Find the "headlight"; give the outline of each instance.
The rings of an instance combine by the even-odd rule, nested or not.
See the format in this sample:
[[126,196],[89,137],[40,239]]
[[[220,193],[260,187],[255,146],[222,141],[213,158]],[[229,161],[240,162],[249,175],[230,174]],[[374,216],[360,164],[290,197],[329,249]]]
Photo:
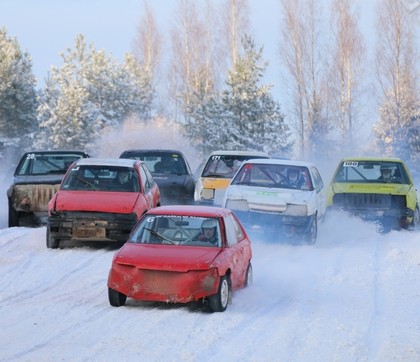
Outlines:
[[285,215],[296,216],[307,216],[308,214],[308,210],[306,205],[300,205],[288,204],[285,213]]
[[249,211],[248,201],[242,199],[240,200],[233,200],[229,199],[226,201],[226,205],[225,207],[232,210],[245,211]]

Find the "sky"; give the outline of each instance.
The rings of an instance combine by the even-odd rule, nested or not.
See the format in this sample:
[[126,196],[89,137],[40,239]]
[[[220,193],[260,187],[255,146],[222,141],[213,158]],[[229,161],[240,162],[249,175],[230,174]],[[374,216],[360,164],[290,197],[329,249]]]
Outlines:
[[[59,54],[65,51],[68,47],[73,48],[76,37],[80,33],[84,35],[87,42],[94,44],[97,49],[105,49],[108,54],[121,61],[125,53],[132,51],[132,46],[143,11],[143,0],[36,0],[0,0],[0,27],[6,27],[9,36],[16,37],[22,49],[28,51],[33,59],[33,70],[38,82],[39,87],[44,86],[44,81],[52,65],[59,67],[62,63]],[[267,82],[274,86],[273,92],[282,93],[279,84],[280,80],[278,43],[280,24],[279,0],[248,0],[252,32],[255,37],[257,44],[264,47],[264,58],[270,62],[266,73]],[[361,29],[370,44],[373,44],[374,28],[374,16],[375,0],[354,0],[360,11],[360,23]],[[159,28],[163,31],[171,26],[173,13],[178,0],[149,0],[148,3],[153,9]],[[220,0],[213,0],[219,4]]]
[[[418,362],[420,357],[420,232],[393,232],[383,235],[377,234],[373,226],[358,220],[336,216],[319,226],[319,237],[315,245],[291,246],[263,240],[261,235],[252,238],[254,285],[234,292],[232,302],[224,313],[209,313],[196,305],[176,305],[128,300],[125,306],[118,308],[109,306],[107,291],[107,277],[115,249],[98,245],[69,244],[63,249],[46,249],[46,228],[0,227],[0,338],[2,342],[0,361],[16,362],[39,361],[47,362],[60,361],[218,361],[255,361],[321,362],[330,361]],[[6,208],[1,208],[0,225],[6,225]]]

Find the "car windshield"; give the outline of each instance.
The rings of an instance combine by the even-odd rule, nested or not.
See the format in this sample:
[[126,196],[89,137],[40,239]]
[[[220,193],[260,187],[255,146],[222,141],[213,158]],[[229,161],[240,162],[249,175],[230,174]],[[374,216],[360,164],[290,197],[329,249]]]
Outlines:
[[121,154],[120,158],[126,158],[139,160],[143,161],[151,173],[157,173],[170,174],[183,175],[187,174],[187,170],[184,159],[179,153],[171,152],[159,152],[153,153],[149,151],[148,152],[134,151],[127,151]]
[[252,158],[264,158],[260,156],[231,155],[213,155],[208,161],[205,166],[201,175],[201,177],[229,178],[232,178],[243,162]]
[[18,166],[15,174],[18,176],[37,175],[58,174],[65,174],[69,166],[76,160],[77,160],[83,157],[79,154],[63,154],[58,153],[56,154],[52,153],[48,154],[42,153],[28,153],[23,158]]
[[135,229],[132,234],[128,242],[134,243],[151,244],[163,244],[181,246],[221,247],[221,239],[219,223],[217,218],[211,218],[195,216],[159,215],[146,215]]
[[245,163],[237,173],[232,181],[231,185],[242,185],[255,187],[279,188],[309,190],[313,190],[313,187],[311,179],[309,175],[309,171],[307,167],[291,165],[269,164]]
[[71,190],[76,191],[80,190],[126,192],[139,192],[139,185],[137,173],[136,173],[134,168],[102,165],[87,165],[81,166],[75,165],[66,175],[61,186],[61,190]]
[[386,182],[406,184],[410,184],[408,176],[403,166],[400,162],[370,161],[344,161],[340,166],[335,175],[334,181],[338,183],[379,183]]

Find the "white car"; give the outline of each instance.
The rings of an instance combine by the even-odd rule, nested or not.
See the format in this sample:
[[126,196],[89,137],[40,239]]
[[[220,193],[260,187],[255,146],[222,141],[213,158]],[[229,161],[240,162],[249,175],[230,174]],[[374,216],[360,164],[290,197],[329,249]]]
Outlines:
[[303,239],[304,243],[312,244],[316,242],[318,223],[323,217],[326,209],[326,192],[322,178],[314,164],[308,162],[274,159],[253,159],[244,162],[233,178],[225,193],[222,206],[231,209],[238,217],[246,228],[257,225],[266,230],[270,230],[289,239],[298,240]]
[[204,205],[219,206],[221,205],[225,191],[234,175],[239,168],[243,161],[254,158],[269,158],[269,155],[263,152],[254,151],[220,150],[211,153],[202,169],[195,186],[194,197],[195,203]]

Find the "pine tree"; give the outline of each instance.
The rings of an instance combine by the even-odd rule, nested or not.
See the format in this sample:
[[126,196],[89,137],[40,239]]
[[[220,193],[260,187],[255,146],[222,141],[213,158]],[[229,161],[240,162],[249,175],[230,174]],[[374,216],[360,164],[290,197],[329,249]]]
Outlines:
[[259,84],[267,65],[262,60],[262,49],[256,49],[254,41],[248,36],[244,36],[242,40],[243,54],[238,59],[229,73],[227,84],[228,88],[223,92],[222,103],[225,113],[223,118],[226,134],[223,144],[227,147],[233,149],[250,149],[285,155],[289,153],[291,148],[289,127],[285,123],[279,104],[275,102],[269,92],[271,86],[260,86]]
[[227,87],[222,93],[220,99],[216,95],[208,94],[202,86],[200,93],[195,93],[187,111],[186,124],[186,135],[204,154],[216,149],[245,150],[256,150],[278,155],[287,156],[291,150],[290,131],[284,120],[279,104],[274,101],[269,91],[270,86],[260,86],[259,83],[263,75],[266,65],[262,64],[262,49],[256,51],[254,41],[246,35],[243,39],[243,55],[238,58],[229,74],[227,82]]
[[30,55],[26,52],[22,52],[16,39],[9,37],[5,28],[0,29],[0,134],[9,138],[18,138],[23,146],[27,143],[30,138],[20,136],[30,134],[37,129],[37,102],[36,81],[32,71],[32,61]]
[[87,46],[83,36],[79,35],[76,39],[74,49],[68,49],[63,56],[63,64],[61,68],[52,67],[52,76],[48,80],[44,91],[41,97],[41,104],[38,110],[41,118],[40,131],[38,142],[40,146],[56,148],[77,148],[88,149],[93,146],[94,140],[99,138],[102,131],[107,127],[120,125],[127,116],[134,114],[146,115],[142,118],[150,116],[151,103],[153,99],[153,94],[147,78],[142,78],[141,68],[136,64],[133,56],[127,55],[124,66],[119,64],[106,55],[104,51],[97,51],[92,44]]

